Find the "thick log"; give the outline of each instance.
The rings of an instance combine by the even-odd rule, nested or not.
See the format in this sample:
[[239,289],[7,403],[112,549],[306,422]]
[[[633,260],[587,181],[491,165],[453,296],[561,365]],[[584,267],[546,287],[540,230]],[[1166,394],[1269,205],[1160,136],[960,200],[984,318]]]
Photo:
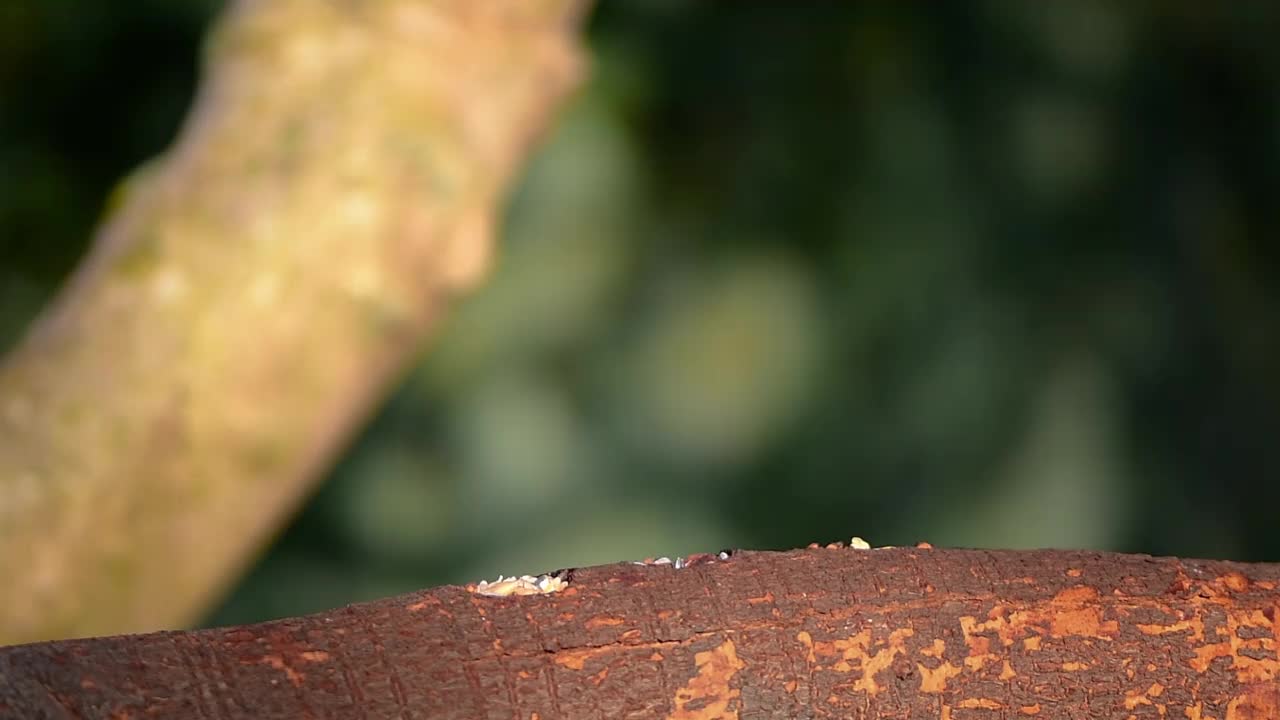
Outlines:
[[453,585],[304,617],[233,628],[50,642],[0,649],[0,716],[55,718],[660,718],[1036,718],[1176,718],[1234,720],[1280,718],[1280,564],[1250,564],[1087,552],[840,548],[736,554],[681,569],[625,563],[573,571],[567,588],[548,594],[491,598]]

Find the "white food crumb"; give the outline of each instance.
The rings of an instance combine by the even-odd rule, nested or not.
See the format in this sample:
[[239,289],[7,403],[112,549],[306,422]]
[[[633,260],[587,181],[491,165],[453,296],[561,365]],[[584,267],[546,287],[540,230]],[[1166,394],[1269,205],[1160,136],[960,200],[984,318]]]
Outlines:
[[527,575],[516,577],[505,578],[501,574],[494,582],[482,581],[474,586],[473,592],[484,595],[500,597],[504,596],[546,594],[558,592],[567,587],[567,583],[563,579],[549,575],[533,576]]
[[872,549],[869,543],[860,537],[854,536],[851,540],[849,545],[851,549],[864,550]]

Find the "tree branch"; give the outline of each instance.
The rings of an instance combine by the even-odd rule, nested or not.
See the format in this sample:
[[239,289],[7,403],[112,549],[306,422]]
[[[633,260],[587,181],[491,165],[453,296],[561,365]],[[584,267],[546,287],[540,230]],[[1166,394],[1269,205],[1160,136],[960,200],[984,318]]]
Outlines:
[[450,298],[483,275],[503,189],[535,136],[580,74],[575,31],[584,0],[388,0],[372,3],[239,0],[208,39],[205,84],[174,149],[125,184],[88,260],[0,370],[0,643],[170,627],[196,619],[293,508],[413,353]]
[[619,564],[574,571],[566,589],[543,595],[488,597],[460,587],[443,587],[315,615],[235,628],[55,642],[0,649],[0,717],[442,718],[949,718],[1275,718],[1280,716],[1280,566],[1070,551],[985,551],[904,549],[815,549],[786,552],[745,552],[684,568]]

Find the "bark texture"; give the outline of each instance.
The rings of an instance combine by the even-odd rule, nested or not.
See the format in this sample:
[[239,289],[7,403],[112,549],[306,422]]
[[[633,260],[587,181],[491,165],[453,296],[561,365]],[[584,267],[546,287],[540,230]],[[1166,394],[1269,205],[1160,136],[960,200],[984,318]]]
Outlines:
[[0,643],[172,627],[197,618],[296,504],[434,324],[448,300],[483,275],[503,191],[533,138],[580,75],[576,37],[581,0],[381,0],[377,2],[238,0],[211,34],[205,49],[206,74],[194,109],[174,148],[121,186],[91,256],[0,369]]
[[783,553],[747,552],[686,568],[621,564],[576,570],[567,589],[548,595],[486,597],[459,587],[443,587],[316,615],[236,628],[55,642],[0,649],[0,717],[89,718],[538,718],[667,718],[678,719],[911,718],[972,719],[1187,718],[1195,720],[1257,720],[1280,718],[1280,566],[1066,551],[1015,552],[907,549],[810,549]]

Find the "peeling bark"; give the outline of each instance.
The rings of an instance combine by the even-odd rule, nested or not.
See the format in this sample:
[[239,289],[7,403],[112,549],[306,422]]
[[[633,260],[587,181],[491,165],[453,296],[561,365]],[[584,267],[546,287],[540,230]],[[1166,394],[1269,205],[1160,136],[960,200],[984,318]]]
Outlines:
[[1227,720],[1280,718],[1280,566],[1070,551],[984,551],[901,548],[747,552],[686,568],[617,564],[574,571],[568,588],[554,594],[486,597],[459,587],[443,587],[314,615],[234,628],[54,642],[0,649],[0,717],[442,718],[878,718],[1032,718],[1043,720],[1158,717]]
[[200,96],[173,149],[122,185],[91,253],[59,298],[0,367],[0,643],[153,629],[191,623],[219,595],[299,501],[414,353],[453,297],[483,276],[504,188],[555,108],[581,75],[576,28],[583,0],[381,0],[377,2],[238,0],[209,36]]

